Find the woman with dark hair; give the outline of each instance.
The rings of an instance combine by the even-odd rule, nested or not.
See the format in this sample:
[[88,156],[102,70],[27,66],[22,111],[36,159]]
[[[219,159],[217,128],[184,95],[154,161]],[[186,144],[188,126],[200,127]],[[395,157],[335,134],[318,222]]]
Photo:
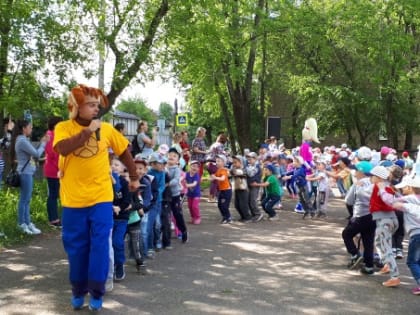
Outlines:
[[117,130],[122,134],[125,135],[125,124],[123,123],[118,123],[113,127]]
[[44,176],[46,177],[48,186],[47,209],[48,217],[50,225],[57,227],[61,227],[61,222],[58,216],[58,207],[59,187],[58,168],[59,154],[55,152],[52,146],[54,139],[54,131],[55,125],[63,119],[60,117],[53,116],[48,119],[48,128],[47,135],[49,136],[49,140],[46,145],[45,150]]
[[39,147],[35,148],[29,140],[33,127],[31,122],[26,120],[18,120],[13,132],[12,145],[13,150],[12,151],[12,161],[17,162],[17,169],[20,179],[20,194],[18,206],[18,225],[23,232],[27,234],[39,234],[42,232],[31,222],[30,213],[30,201],[32,196],[33,186],[33,176],[36,170],[36,165],[32,158],[39,159],[44,152],[49,136],[45,135],[41,138]]
[[141,157],[147,159],[148,159],[151,154],[152,154],[154,150],[154,146],[156,145],[156,139],[158,132],[156,128],[155,127],[152,131],[152,135],[151,139],[147,134],[148,130],[148,125],[147,121],[140,121],[138,125],[137,132],[138,132],[137,137],[137,142],[139,147],[141,151]]
[[204,138],[206,134],[206,129],[202,127],[198,127],[195,138],[194,139],[191,144],[192,150],[191,160],[199,161],[200,165],[199,171],[200,177],[201,179],[204,171],[204,168],[205,160],[207,152],[207,147]]

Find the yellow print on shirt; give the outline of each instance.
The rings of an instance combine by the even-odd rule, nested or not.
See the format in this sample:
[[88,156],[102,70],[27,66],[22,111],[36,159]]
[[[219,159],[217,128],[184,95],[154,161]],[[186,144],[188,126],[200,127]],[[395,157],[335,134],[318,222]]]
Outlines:
[[73,153],[75,156],[83,158],[89,158],[96,155],[99,151],[98,142],[94,136],[93,137],[94,133],[83,146],[83,147],[76,149]]

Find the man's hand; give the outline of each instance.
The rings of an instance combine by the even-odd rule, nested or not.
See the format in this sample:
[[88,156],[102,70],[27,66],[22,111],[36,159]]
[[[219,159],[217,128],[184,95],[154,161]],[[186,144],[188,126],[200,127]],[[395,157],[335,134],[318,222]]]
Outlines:
[[90,124],[88,128],[93,132],[94,132],[101,127],[101,120],[99,119],[93,119]]
[[129,190],[133,192],[137,190],[140,186],[140,184],[139,180],[130,180],[129,185]]

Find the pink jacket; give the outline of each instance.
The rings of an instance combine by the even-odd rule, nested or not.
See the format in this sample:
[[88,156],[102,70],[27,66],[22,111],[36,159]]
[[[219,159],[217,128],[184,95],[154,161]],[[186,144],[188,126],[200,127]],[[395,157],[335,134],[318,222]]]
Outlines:
[[44,176],[48,178],[58,178],[57,173],[58,175],[58,166],[59,154],[54,151],[52,146],[54,139],[54,132],[48,129],[47,134],[48,134],[50,138],[46,145],[45,152],[46,157],[44,165]]

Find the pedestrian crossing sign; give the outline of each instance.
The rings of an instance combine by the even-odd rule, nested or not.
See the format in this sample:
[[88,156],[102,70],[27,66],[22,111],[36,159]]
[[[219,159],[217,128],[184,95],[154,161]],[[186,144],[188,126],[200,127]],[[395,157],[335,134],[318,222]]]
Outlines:
[[188,125],[188,118],[187,114],[177,114],[176,117],[176,126],[183,127],[189,126]]

